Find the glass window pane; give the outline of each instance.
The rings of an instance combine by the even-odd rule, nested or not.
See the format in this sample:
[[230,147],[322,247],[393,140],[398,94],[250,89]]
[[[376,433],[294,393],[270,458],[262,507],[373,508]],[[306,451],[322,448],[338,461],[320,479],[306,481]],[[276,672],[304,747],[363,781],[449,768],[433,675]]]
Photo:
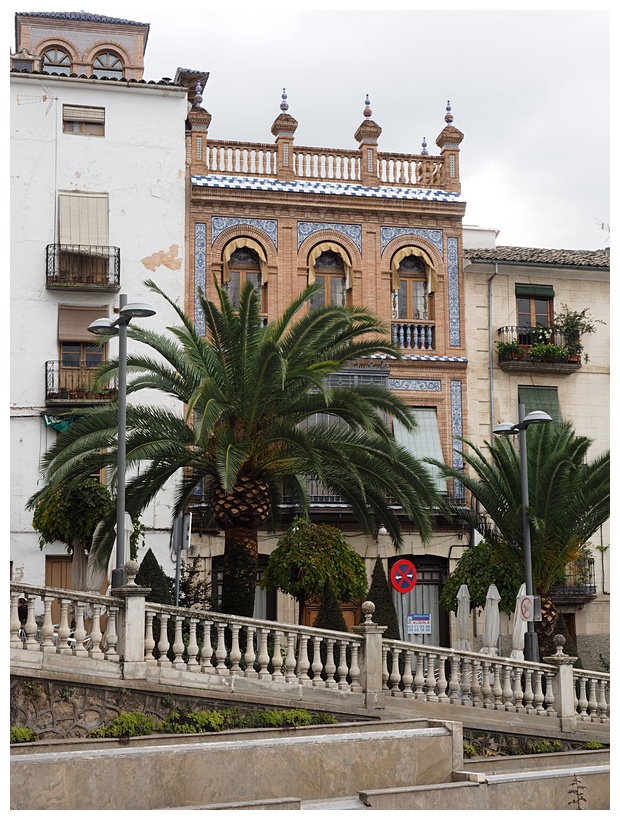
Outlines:
[[321,307],[325,304],[325,277],[318,275],[315,278],[315,283],[320,286],[321,289],[315,294],[311,297],[309,305],[310,309]]
[[346,303],[346,294],[345,281],[344,277],[330,277],[330,301],[332,305],[344,306]]
[[238,271],[230,271],[230,281],[226,285],[227,291],[232,303],[235,308],[238,304],[240,285],[240,275]]

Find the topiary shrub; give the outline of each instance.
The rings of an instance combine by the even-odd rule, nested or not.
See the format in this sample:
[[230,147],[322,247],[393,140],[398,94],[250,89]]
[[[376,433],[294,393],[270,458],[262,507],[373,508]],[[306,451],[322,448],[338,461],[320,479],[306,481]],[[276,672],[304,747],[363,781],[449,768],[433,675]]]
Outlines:
[[10,743],[20,743],[33,742],[39,740],[33,729],[26,727],[14,727],[10,727]]
[[[383,634],[384,639],[401,640],[399,625],[390,587],[387,580],[381,558],[377,557],[373,570],[369,592],[367,597],[375,606],[375,611],[372,618],[377,624],[389,627]],[[361,623],[365,622],[363,617]]]

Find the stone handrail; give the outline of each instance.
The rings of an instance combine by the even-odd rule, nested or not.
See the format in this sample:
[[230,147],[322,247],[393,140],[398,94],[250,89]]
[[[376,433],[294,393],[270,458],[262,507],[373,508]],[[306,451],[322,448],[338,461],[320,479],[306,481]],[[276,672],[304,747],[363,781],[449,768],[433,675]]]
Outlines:
[[265,143],[246,143],[235,141],[220,141],[210,140],[205,149],[205,163],[207,168],[211,173],[229,175],[247,175],[261,177],[275,177],[276,171],[277,148],[273,145]]
[[[104,674],[106,669],[126,680],[179,681],[205,689],[235,688],[244,679],[248,686],[289,685],[310,692],[317,688],[332,690],[370,709],[380,708],[386,698],[392,697],[558,719],[562,731],[573,731],[583,722],[609,723],[610,674],[573,668],[576,659],[563,654],[563,636],[555,636],[557,653],[538,663],[382,638],[385,628],[373,622],[374,604],[364,602],[365,622],[346,633],[305,626],[229,615],[201,609],[168,606],[145,601],[149,589],[136,586],[130,571],[137,572],[137,563],[127,562],[128,585],[116,588],[112,596],[11,582],[10,661],[17,668],[38,664],[43,675],[48,656],[63,655],[74,672]],[[21,623],[18,603],[21,596],[27,601],[27,615]],[[52,609],[56,601],[60,610],[59,623],[53,623]]]

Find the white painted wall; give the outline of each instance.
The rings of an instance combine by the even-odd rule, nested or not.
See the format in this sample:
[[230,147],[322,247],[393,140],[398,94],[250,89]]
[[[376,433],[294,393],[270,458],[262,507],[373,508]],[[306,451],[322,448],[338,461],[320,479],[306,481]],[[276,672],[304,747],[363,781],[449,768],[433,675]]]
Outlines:
[[[38,462],[56,434],[44,427],[41,416],[45,409],[45,361],[59,359],[57,339],[57,310],[59,304],[102,306],[102,315],[113,315],[119,294],[89,292],[61,293],[45,289],[45,248],[55,241],[56,191],[106,192],[109,199],[109,244],[121,248],[121,290],[130,300],[150,302],[158,312],[152,319],[134,320],[159,331],[175,321],[175,314],[165,302],[145,288],[143,281],[151,277],[169,295],[183,305],[185,269],[185,123],[187,103],[185,90],[154,85],[59,78],[11,75],[11,380],[11,557],[14,577],[36,584],[44,583],[44,562],[25,502],[39,486]],[[175,572],[168,553],[172,488],[162,494],[142,519],[147,527],[146,547],[152,547],[168,575]],[[62,134],[62,104],[100,106],[106,110],[105,137]],[[46,552],[63,552],[63,545],[51,545]],[[110,344],[110,356],[117,353],[115,342]],[[154,253],[155,271],[147,268]],[[52,93],[52,105],[41,98]]]

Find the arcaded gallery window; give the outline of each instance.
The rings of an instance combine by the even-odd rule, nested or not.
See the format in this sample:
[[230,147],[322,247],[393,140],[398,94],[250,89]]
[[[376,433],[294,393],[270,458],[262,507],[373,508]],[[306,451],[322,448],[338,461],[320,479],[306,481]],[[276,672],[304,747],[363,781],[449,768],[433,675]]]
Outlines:
[[124,67],[120,58],[115,54],[111,52],[103,52],[98,54],[93,63],[92,74],[99,78],[122,79],[123,75]]
[[347,294],[351,287],[351,262],[345,250],[334,244],[325,242],[318,245],[311,251],[308,261],[309,270],[308,277],[308,284],[316,284],[320,285],[320,291],[313,296],[309,304],[311,309],[326,305],[338,305],[343,306],[347,304]]
[[234,306],[238,305],[239,295],[245,284],[249,281],[259,294],[261,310],[266,320],[267,314],[267,260],[263,249],[258,243],[251,239],[243,237],[232,241],[223,251],[223,265],[222,282]]

